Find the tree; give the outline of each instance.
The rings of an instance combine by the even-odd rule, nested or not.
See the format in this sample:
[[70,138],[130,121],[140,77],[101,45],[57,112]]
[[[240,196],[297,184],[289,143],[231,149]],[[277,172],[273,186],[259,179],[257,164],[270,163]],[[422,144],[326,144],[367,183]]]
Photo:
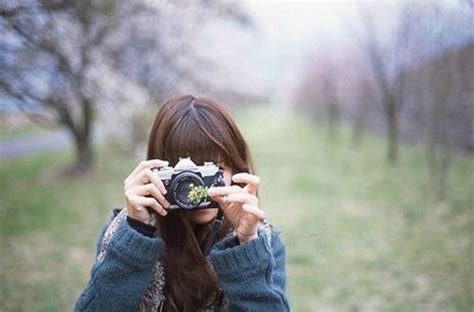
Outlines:
[[91,139],[96,113],[95,104],[97,100],[88,89],[93,82],[90,76],[92,68],[96,65],[97,57],[102,51],[103,44],[118,20],[114,14],[117,5],[111,1],[38,1],[24,6],[13,2],[3,3],[0,9],[1,17],[0,28],[4,35],[1,40],[0,48],[2,52],[0,63],[2,70],[0,74],[0,86],[3,93],[15,99],[18,104],[28,107],[42,107],[52,110],[55,114],[57,122],[68,129],[75,144],[76,154],[75,170],[86,170],[90,168],[94,159]]
[[434,194],[439,198],[444,197],[447,189],[450,163],[454,153],[473,150],[474,142],[471,135],[472,131],[472,114],[474,110],[474,76],[468,64],[474,64],[474,40],[472,13],[469,8],[461,6],[451,7],[445,7],[440,3],[432,3],[428,6],[421,6],[419,10],[420,14],[414,24],[412,35],[415,39],[418,61],[400,74],[401,79],[406,81],[407,87],[405,101],[406,110],[405,125],[411,125],[412,130],[426,146],[427,161]]
[[[94,161],[94,153],[91,139],[97,119],[102,117],[110,125],[118,124],[122,127],[133,124],[134,115],[144,111],[144,107],[168,86],[203,84],[205,79],[193,79],[193,61],[198,58],[188,41],[183,36],[192,36],[192,30],[196,34],[200,24],[206,24],[199,18],[213,16],[225,19],[230,17],[244,24],[250,22],[241,9],[234,3],[200,1],[182,2],[161,1],[157,2],[135,1],[58,0],[54,1],[36,0],[23,4],[19,1],[5,1],[0,4],[0,30],[3,34],[0,40],[0,96],[13,101],[27,110],[38,108],[54,112],[55,121],[68,130],[74,143],[76,154],[74,170],[80,172],[92,168]],[[202,61],[203,65],[212,70],[214,63]],[[122,117],[111,123],[109,116],[118,116]]]
[[400,138],[399,119],[400,113],[404,102],[403,98],[405,91],[406,81],[397,74],[402,72],[407,65],[408,61],[408,54],[411,57],[416,57],[416,52],[410,49],[411,40],[410,36],[416,13],[410,3],[405,3],[401,8],[396,19],[394,29],[388,37],[383,40],[374,24],[374,17],[367,11],[361,11],[361,18],[363,29],[363,33],[359,40],[360,45],[366,56],[367,60],[372,72],[373,81],[377,87],[384,114],[387,137],[387,160],[392,164],[396,162],[398,158],[399,136]]

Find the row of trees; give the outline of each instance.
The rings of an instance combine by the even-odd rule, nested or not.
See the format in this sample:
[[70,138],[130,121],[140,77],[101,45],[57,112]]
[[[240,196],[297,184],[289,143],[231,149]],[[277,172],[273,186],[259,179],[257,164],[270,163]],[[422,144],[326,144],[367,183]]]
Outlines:
[[92,168],[94,161],[92,135],[98,119],[107,128],[121,128],[122,133],[133,132],[133,128],[150,103],[159,103],[170,95],[181,90],[221,94],[231,90],[235,95],[244,93],[223,83],[220,60],[214,60],[211,53],[203,54],[198,39],[201,32],[210,23],[231,23],[243,29],[252,29],[252,22],[245,11],[235,2],[213,1],[175,1],[53,0],[15,1],[1,0],[0,8],[0,103],[14,103],[30,115],[35,111],[59,124],[69,132],[74,143],[77,157],[74,169],[82,171]]
[[390,27],[384,27],[388,22],[380,23],[373,11],[366,7],[360,11],[357,25],[346,21],[347,32],[353,40],[340,52],[316,54],[302,80],[296,95],[297,108],[311,113],[315,118],[327,121],[330,136],[334,130],[333,123],[341,118],[352,121],[354,143],[359,144],[363,137],[364,130],[384,130],[387,138],[387,161],[392,164],[396,163],[399,156],[399,139],[425,143],[430,171],[433,177],[434,186],[438,195],[443,195],[451,154],[456,151],[474,152],[474,142],[472,124],[474,109],[474,47],[474,8],[463,2],[458,6],[446,7],[440,2],[421,3],[406,0],[401,6],[392,8],[392,12],[397,12]]

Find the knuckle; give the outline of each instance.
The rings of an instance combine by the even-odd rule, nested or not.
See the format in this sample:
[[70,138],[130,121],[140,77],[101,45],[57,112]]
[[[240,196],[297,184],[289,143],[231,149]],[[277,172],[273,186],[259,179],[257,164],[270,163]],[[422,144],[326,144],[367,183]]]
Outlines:
[[150,176],[147,170],[143,170],[141,173],[140,178],[141,183],[145,183],[149,181],[150,181]]
[[153,178],[153,173],[151,169],[152,168],[147,167],[145,170],[145,175],[150,178]]
[[156,191],[154,195],[157,200],[164,201],[165,199],[163,195],[158,191]]
[[158,188],[155,184],[151,183],[149,185],[150,191],[154,194],[161,194]]
[[139,206],[138,203],[133,200],[131,200],[130,203],[130,207],[135,210],[137,210],[138,206]]

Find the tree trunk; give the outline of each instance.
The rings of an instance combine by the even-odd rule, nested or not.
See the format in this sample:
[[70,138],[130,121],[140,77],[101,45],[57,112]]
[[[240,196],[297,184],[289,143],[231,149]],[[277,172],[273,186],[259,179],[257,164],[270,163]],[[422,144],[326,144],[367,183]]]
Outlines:
[[88,171],[93,169],[95,158],[95,154],[93,148],[93,143],[90,136],[80,135],[74,136],[74,141],[76,153],[76,159],[72,169],[79,171]]
[[364,136],[365,119],[365,115],[369,108],[364,98],[362,101],[358,103],[356,110],[356,114],[353,123],[352,137],[351,138],[352,146],[357,147],[357,146],[361,146],[363,144]]
[[[437,199],[441,199],[445,198],[448,184],[448,177],[451,154],[449,143],[447,140],[446,134],[444,129],[436,129],[439,131],[432,130],[429,146],[429,165],[431,182],[434,195]],[[437,123],[432,127],[435,127],[439,124]],[[436,134],[440,134],[437,139]]]
[[[91,101],[85,97],[81,98],[82,117],[77,126],[72,122],[72,118],[68,118],[68,122],[65,122],[71,132],[74,141],[76,156],[75,162],[72,167],[72,171],[79,173],[93,169],[95,160],[95,154],[93,149],[92,134],[92,129],[95,115]],[[70,116],[70,112],[66,115]]]
[[396,105],[392,99],[391,103],[388,103],[386,109],[386,116],[388,137],[387,148],[387,159],[390,164],[395,164],[398,159],[398,150],[399,140],[397,111],[395,105]]
[[437,199],[444,199],[447,193],[448,177],[450,158],[450,151],[449,146],[446,142],[440,146],[440,162],[437,174],[437,177],[435,181],[435,195]]
[[330,99],[332,100],[328,101],[328,105],[327,109],[328,111],[328,115],[327,119],[328,125],[327,132],[328,130],[328,139],[331,143],[332,142],[336,141],[338,138],[338,125],[337,123],[339,119],[339,109],[338,104],[335,99]]

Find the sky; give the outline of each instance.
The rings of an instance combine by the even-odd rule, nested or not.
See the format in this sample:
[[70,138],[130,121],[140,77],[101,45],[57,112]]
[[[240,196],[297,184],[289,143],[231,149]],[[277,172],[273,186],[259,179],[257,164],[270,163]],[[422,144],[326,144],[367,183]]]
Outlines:
[[285,98],[291,96],[288,91],[294,87],[301,72],[314,51],[334,49],[343,44],[347,39],[348,33],[344,23],[356,17],[359,1],[251,1],[244,1],[250,15],[254,17],[261,43],[255,56],[259,59],[258,63],[267,80],[276,79],[276,81],[268,81],[275,86],[276,94],[273,101],[281,103],[289,102]]
[[[369,0],[291,1],[242,0],[242,4],[247,10],[255,24],[255,29],[249,37],[247,30],[242,31],[224,23],[209,27],[207,31],[202,33],[205,38],[200,38],[199,48],[212,59],[222,60],[227,69],[218,81],[229,81],[238,89],[248,90],[254,88],[257,93],[269,86],[276,90],[289,91],[296,85],[309,60],[319,53],[329,53],[341,51],[350,51],[351,46],[348,42],[358,33],[354,26],[359,16],[361,7],[369,7],[375,10],[377,17],[377,30],[382,32],[389,29],[394,22],[394,13],[401,2],[400,0]],[[447,7],[457,5],[461,0],[436,0],[445,2]],[[289,96],[288,92],[276,94],[276,98]],[[431,0],[418,0],[429,4]],[[286,102],[280,98],[280,102]]]
[[[367,9],[375,14],[377,32],[382,36],[386,37],[397,20],[397,11],[403,2],[399,0],[369,0],[296,1],[263,1],[247,0],[243,2],[258,27],[259,45],[255,51],[255,56],[264,76],[268,79],[277,79],[275,86],[277,90],[289,90],[296,84],[309,59],[319,52],[328,53],[335,51],[345,51],[353,48],[354,38],[357,34],[360,17],[360,11]],[[455,8],[462,4],[462,0],[438,0],[447,8]],[[420,0],[416,2],[430,6],[431,0]],[[289,96],[280,93],[279,97]],[[285,100],[280,98],[276,100]]]

